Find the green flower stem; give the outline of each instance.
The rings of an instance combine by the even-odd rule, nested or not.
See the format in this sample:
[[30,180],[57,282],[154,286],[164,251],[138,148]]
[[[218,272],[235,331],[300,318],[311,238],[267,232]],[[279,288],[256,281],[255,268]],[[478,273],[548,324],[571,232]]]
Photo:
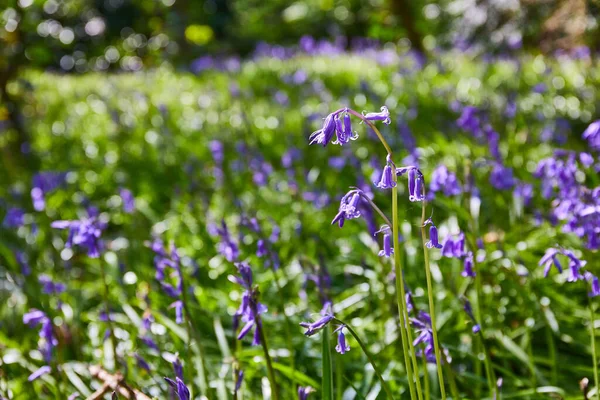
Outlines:
[[421,233],[423,248],[428,294],[430,316],[431,318],[434,347],[436,358],[436,365],[439,381],[441,396],[442,400],[446,400],[445,384],[444,383],[442,361],[436,324],[435,307],[433,296],[433,289],[429,258],[429,253],[427,247],[425,246],[426,240],[426,229],[425,225],[426,215],[426,202],[423,198],[422,203],[422,214]]
[[[369,199],[368,200],[371,205],[382,217],[392,229],[394,252],[394,260],[396,279],[396,294],[399,314],[400,330],[407,378],[411,399],[422,399],[422,394],[418,372],[418,366],[412,342],[409,338],[411,334],[408,324],[408,315],[405,302],[405,292],[402,267],[399,254],[399,241],[397,191],[397,184],[392,189],[392,224],[385,216],[377,206]],[[350,109],[350,113],[358,117],[370,127],[375,133],[384,147],[390,159],[392,158],[392,151],[380,131],[369,121],[364,118],[364,116]],[[418,393],[415,388],[415,381],[413,373],[413,366],[415,370],[418,389]],[[409,352],[409,345],[412,350],[411,352],[413,365],[412,367]],[[397,177],[395,173],[393,175],[394,182],[397,182]]]
[[335,317],[334,322],[344,325],[345,327],[355,339],[368,359],[380,381],[383,388],[389,400],[393,400],[394,397],[390,388],[388,384],[384,379],[380,371],[376,365],[372,356],[360,338],[352,328],[351,326]]
[[598,383],[599,383],[598,364],[597,353],[596,349],[595,326],[595,316],[592,299],[589,296],[590,319],[591,317],[590,324],[590,329],[592,352],[593,360],[594,382],[596,390],[596,398],[600,400],[600,393],[598,392],[599,388]]
[[268,346],[264,332],[262,328],[262,322],[260,316],[256,314],[256,325],[255,329],[257,329],[259,334],[260,339],[267,366],[267,370],[268,378],[270,383],[272,395],[272,399],[278,400],[279,398],[278,390],[275,377],[275,373],[272,365],[272,361],[269,353]]
[[407,377],[411,399],[415,399],[416,395],[415,386],[408,347],[409,345],[408,332],[410,329],[408,326],[407,313],[405,299],[405,292],[402,265],[400,259],[399,247],[398,209],[397,200],[397,185],[392,188],[392,213],[393,229],[392,229],[394,252],[395,278],[397,302],[400,322],[400,329]]

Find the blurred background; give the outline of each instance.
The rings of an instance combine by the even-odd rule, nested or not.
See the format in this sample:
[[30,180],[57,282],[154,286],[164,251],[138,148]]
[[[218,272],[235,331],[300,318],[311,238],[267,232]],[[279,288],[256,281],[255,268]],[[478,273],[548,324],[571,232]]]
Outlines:
[[426,53],[439,49],[458,48],[471,51],[500,53],[529,49],[537,52],[574,51],[585,46],[593,52],[600,50],[600,35],[598,25],[600,2],[595,0],[449,0],[437,2],[418,0],[310,0],[300,1],[270,0],[266,1],[246,0],[3,0],[6,6],[0,9],[0,63],[2,84],[12,78],[22,66],[43,68],[72,73],[111,70],[136,70],[168,62],[183,68],[201,68],[203,56],[225,57],[235,55],[248,56],[260,50],[262,42],[287,47],[297,45],[307,33],[316,39],[328,39],[339,49],[363,45],[368,41],[389,42]]

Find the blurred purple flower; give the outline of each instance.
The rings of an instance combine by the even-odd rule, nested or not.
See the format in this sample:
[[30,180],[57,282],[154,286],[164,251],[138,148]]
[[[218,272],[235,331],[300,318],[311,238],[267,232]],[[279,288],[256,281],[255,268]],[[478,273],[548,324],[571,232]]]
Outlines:
[[432,197],[435,192],[443,191],[444,195],[448,197],[453,196],[459,195],[463,192],[460,183],[455,174],[450,172],[445,165],[440,165],[435,168],[432,174],[428,195]]
[[308,386],[309,387],[298,387],[298,400],[307,400],[310,393],[314,392],[314,390],[312,387]]
[[513,169],[506,167],[500,163],[495,163],[492,169],[490,176],[490,182],[495,189],[502,190],[507,190],[512,188],[515,184],[515,180],[513,176]]
[[42,292],[45,294],[58,294],[62,293],[66,291],[66,285],[63,283],[57,283],[53,282],[50,276],[43,274],[38,277],[39,282],[42,286]]
[[234,330],[237,330],[240,320],[245,323],[238,335],[236,339],[241,340],[256,326],[252,344],[256,345],[260,344],[259,326],[260,322],[260,315],[267,312],[267,307],[258,301],[257,297],[257,293],[252,286],[252,271],[248,263],[235,263],[240,275],[239,277],[230,275],[229,280],[240,285],[246,289],[242,296],[242,301],[237,311],[235,312],[233,324]]
[[69,234],[66,242],[65,247],[70,248],[74,245],[82,247],[86,249],[89,257],[94,258],[98,258],[102,249],[102,242],[100,238],[102,232],[107,226],[105,222],[101,221],[95,208],[90,207],[88,210],[88,217],[84,217],[79,220],[71,220],[73,221],[63,220],[55,221],[51,223],[51,227],[57,229],[69,229]]
[[191,397],[190,392],[188,388],[182,380],[178,377],[177,376],[175,382],[171,379],[166,377],[164,378],[177,395],[179,400],[190,400]]
[[24,222],[25,213],[23,209],[15,207],[8,208],[8,209],[3,221],[3,226],[7,228],[18,228],[24,225],[25,221]]
[[65,181],[66,173],[50,172],[39,172],[33,176],[32,183],[31,197],[33,202],[34,209],[37,211],[43,211],[45,208],[45,195],[62,185]]
[[133,213],[135,210],[135,199],[132,192],[130,190],[122,188],[119,193],[122,200],[123,206],[123,210],[127,213]]
[[600,119],[591,123],[582,134],[583,139],[587,140],[589,145],[591,149],[595,150],[600,151]]
[[473,254],[470,250],[466,255],[464,259],[464,268],[462,273],[460,274],[464,277],[474,277],[477,275],[476,274],[473,268],[474,264],[473,259]]

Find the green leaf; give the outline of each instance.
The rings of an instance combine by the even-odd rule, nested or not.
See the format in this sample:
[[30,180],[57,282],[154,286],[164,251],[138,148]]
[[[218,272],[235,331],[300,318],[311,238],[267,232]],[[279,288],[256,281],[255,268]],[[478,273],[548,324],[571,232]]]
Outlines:
[[296,369],[294,372],[291,367],[275,362],[273,364],[273,368],[280,372],[283,375],[302,386],[310,386],[318,390],[320,386],[318,382],[306,375]]
[[330,329],[327,325],[322,332],[322,361],[323,365],[322,368],[323,372],[322,379],[322,400],[334,400],[333,385],[333,373],[331,353],[330,334]]

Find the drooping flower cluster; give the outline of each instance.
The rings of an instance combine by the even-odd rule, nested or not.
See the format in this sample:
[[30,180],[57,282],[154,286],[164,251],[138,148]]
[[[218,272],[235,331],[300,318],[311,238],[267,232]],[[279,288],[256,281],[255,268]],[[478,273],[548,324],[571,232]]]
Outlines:
[[566,257],[568,261],[568,271],[567,282],[574,282],[582,280],[586,280],[590,284],[591,290],[589,293],[590,298],[600,295],[600,285],[598,277],[584,268],[588,262],[581,259],[574,254],[573,251],[567,249],[556,247],[548,248],[544,255],[537,264],[544,267],[544,277],[547,277],[553,264],[560,274],[563,272],[563,267],[561,262],[559,256]]
[[150,245],[151,250],[155,253],[154,264],[156,272],[155,277],[161,286],[164,293],[168,296],[174,299],[174,301],[169,308],[175,308],[176,323],[180,324],[183,323],[183,315],[184,307],[182,295],[184,289],[183,284],[183,276],[181,266],[181,258],[178,251],[173,242],[170,243],[169,250],[166,249],[162,240],[156,237]]
[[73,245],[85,248],[89,257],[94,258],[98,258],[103,247],[101,236],[102,232],[107,226],[106,222],[100,219],[99,211],[93,207],[89,207],[87,210],[88,217],[83,217],[79,220],[61,220],[52,222],[51,227],[58,229],[69,229],[69,234],[65,246],[67,248],[73,247]]
[[259,316],[267,311],[267,307],[258,301],[258,290],[252,286],[253,282],[251,267],[245,262],[235,264],[240,275],[239,277],[231,275],[229,277],[230,281],[238,284],[246,289],[242,296],[241,303],[233,318],[233,328],[236,332],[240,321],[244,324],[236,339],[241,340],[255,327],[252,345],[258,345],[261,343],[259,330],[263,327]]
[[224,219],[222,219],[220,227],[215,227],[214,232],[219,235],[221,240],[218,246],[218,251],[227,261],[232,262],[236,261],[239,256],[239,250],[238,246],[230,234],[227,226]]
[[52,323],[49,317],[42,311],[36,309],[32,309],[23,316],[23,323],[31,327],[41,326],[39,333],[39,349],[46,364],[31,374],[28,378],[29,381],[32,381],[47,373],[51,372],[50,364],[52,360],[52,353],[53,349],[58,343],[58,342],[54,335],[53,330]]
[[359,204],[361,201],[361,195],[365,196],[361,190],[357,189],[354,189],[349,191],[346,195],[344,195],[340,201],[340,206],[338,212],[332,221],[331,225],[338,223],[339,227],[343,227],[345,220],[358,218],[361,216],[361,212],[359,210]]
[[[568,261],[568,270],[569,272],[567,280],[570,282],[574,282],[582,279],[586,276],[582,273],[582,269],[587,263],[586,261],[579,258],[570,250],[554,247],[548,249],[544,255],[540,260],[538,264],[540,266],[544,266],[544,277],[547,277],[553,264],[561,274],[563,272],[563,268],[558,257],[560,255],[565,256]],[[592,281],[591,273],[585,273],[590,275],[588,280]]]
[[[309,137],[309,144],[321,144],[324,148],[328,143],[344,145],[352,140],[356,140],[358,137],[357,133],[352,130],[350,113],[358,117],[358,113],[348,108],[343,108],[329,114],[324,120],[322,127],[318,130],[312,133]],[[381,121],[385,124],[390,124],[391,122],[389,110],[386,106],[382,106],[380,112],[363,113],[362,119],[366,121]]]
[[556,151],[554,156],[541,160],[534,174],[541,182],[541,191],[543,196],[548,199],[553,199],[552,204],[553,208],[551,217],[556,220],[562,222],[562,230],[566,233],[572,233],[585,240],[586,247],[593,250],[600,248],[600,187],[590,188],[579,182],[577,177],[584,172],[579,167],[578,162],[584,168],[588,168],[591,164],[590,160],[591,156],[587,153],[579,153],[564,151]]
[[434,340],[431,324],[431,320],[430,315],[423,311],[419,311],[416,318],[411,318],[410,320],[412,324],[416,328],[418,335],[413,342],[413,346],[418,347],[421,343],[423,346],[423,350],[419,349],[418,351],[418,355],[424,354],[427,361],[431,363],[436,363]]

